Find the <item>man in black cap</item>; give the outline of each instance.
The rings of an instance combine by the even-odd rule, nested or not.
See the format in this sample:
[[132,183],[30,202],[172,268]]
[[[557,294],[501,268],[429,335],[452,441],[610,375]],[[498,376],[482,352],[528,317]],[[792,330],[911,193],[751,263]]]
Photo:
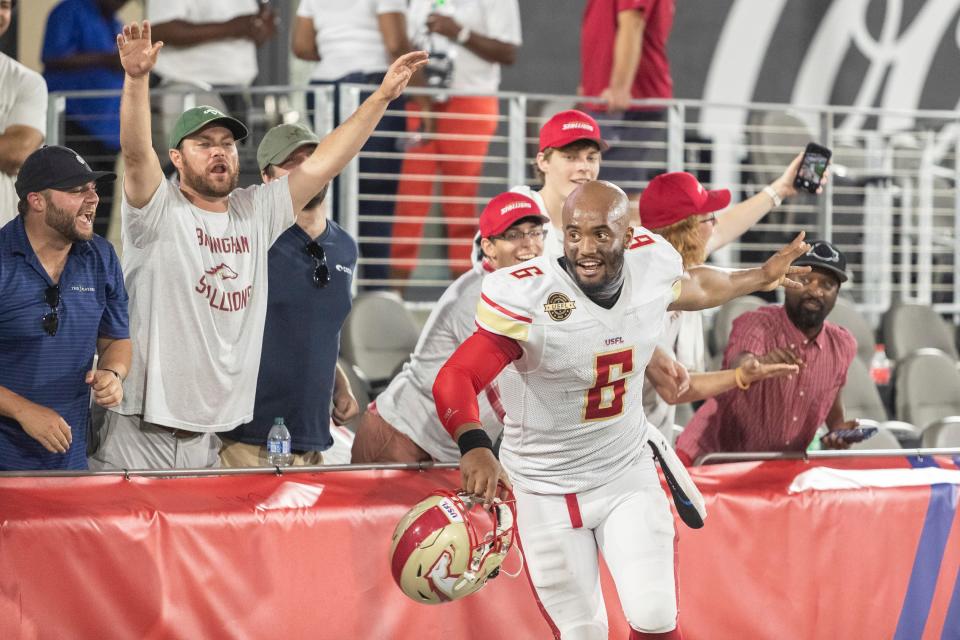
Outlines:
[[[856,354],[856,341],[846,329],[825,320],[834,307],[841,285],[848,279],[845,256],[827,241],[814,241],[806,254],[794,261],[793,265],[810,266],[812,271],[794,278],[804,286],[799,289],[785,289],[785,305],[770,305],[742,315],[735,320],[724,359],[724,368],[735,368],[750,355],[763,363],[783,363],[799,365],[799,374],[750,384],[738,384],[739,388],[706,400],[677,439],[677,453],[687,464],[710,452],[785,451],[805,451],[820,424],[825,423],[831,432],[856,427],[856,421],[845,421],[840,392],[845,384],[848,367]],[[830,432],[822,442],[825,448],[846,448],[850,445]]]
[[[32,153],[22,165],[15,185],[19,199],[19,216],[0,229],[0,470],[61,469],[87,469],[86,442],[91,387],[95,402],[104,408],[118,405],[123,395],[122,381],[131,360],[126,293],[119,261],[110,243],[92,232],[100,184],[114,181],[114,173],[93,171],[79,155],[67,147],[47,146]],[[93,368],[93,353],[99,354],[97,369]]]
[[318,143],[312,154],[286,176],[268,183],[237,190],[239,165],[237,143],[248,134],[244,124],[212,107],[200,106],[184,112],[172,127],[168,154],[179,175],[179,185],[165,180],[152,143],[148,77],[157,61],[162,42],[153,43],[148,22],[128,24],[117,37],[120,60],[125,72],[120,121],[121,150],[125,168],[122,205],[124,269],[130,294],[130,330],[136,344],[123,403],[107,413],[100,444],[90,463],[99,468],[198,468],[219,466],[219,434],[252,419],[267,305],[268,251],[276,239],[300,217],[317,214],[306,206],[358,152],[391,101],[400,95],[413,73],[426,62],[426,53],[410,53],[394,62],[380,87],[338,128]]

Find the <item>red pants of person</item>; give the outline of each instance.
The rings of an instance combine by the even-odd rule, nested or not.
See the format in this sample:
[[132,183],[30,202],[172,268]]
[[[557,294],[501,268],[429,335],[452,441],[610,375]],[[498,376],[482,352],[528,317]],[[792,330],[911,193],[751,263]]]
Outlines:
[[[446,221],[447,253],[454,275],[469,270],[473,238],[477,228],[477,205],[470,201],[477,197],[480,176],[491,138],[496,130],[499,107],[497,97],[452,96],[446,102],[434,104],[435,132],[440,138],[412,148],[403,162],[393,229],[393,243],[391,255],[397,273],[409,275],[416,263],[424,222],[430,210],[435,176],[442,176],[441,194],[445,200],[441,206]],[[420,124],[418,116],[408,118],[408,130],[417,130]],[[455,114],[462,117],[448,118],[443,114]],[[450,221],[457,217],[464,221]]]

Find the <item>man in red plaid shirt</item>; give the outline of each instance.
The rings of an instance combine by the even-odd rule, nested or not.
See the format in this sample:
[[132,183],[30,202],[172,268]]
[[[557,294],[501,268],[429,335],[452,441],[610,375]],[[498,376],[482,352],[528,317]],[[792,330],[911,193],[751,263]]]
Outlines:
[[[753,356],[764,362],[781,362],[800,365],[799,374],[742,386],[705,401],[678,439],[676,445],[678,455],[687,465],[706,454],[715,452],[782,451],[805,451],[820,424],[826,423],[830,432],[857,426],[856,421],[845,421],[840,392],[846,381],[847,370],[856,353],[856,341],[846,329],[825,320],[833,308],[842,283],[847,280],[846,258],[827,241],[813,242],[808,253],[794,261],[794,265],[809,265],[812,272],[796,277],[805,287],[785,290],[785,305],[770,305],[742,315],[735,320],[724,359],[724,368],[735,368],[746,358]],[[850,445],[830,433],[823,440],[824,448],[846,448]]]

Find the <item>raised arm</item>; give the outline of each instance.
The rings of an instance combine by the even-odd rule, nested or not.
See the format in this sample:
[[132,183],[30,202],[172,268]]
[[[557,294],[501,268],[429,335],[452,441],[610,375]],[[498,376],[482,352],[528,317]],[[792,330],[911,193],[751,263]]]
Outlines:
[[669,310],[697,310],[718,306],[731,299],[757,291],[771,291],[780,286],[791,288],[802,288],[800,284],[787,276],[810,272],[810,267],[791,266],[793,261],[806,253],[810,247],[804,240],[805,232],[800,232],[794,240],[768,259],[762,266],[750,269],[729,270],[706,266],[693,267],[684,273],[681,279],[681,291],[677,299],[669,306]]
[[159,51],[164,42],[152,42],[149,21],[143,21],[142,25],[134,22],[124,26],[122,33],[117,35],[117,44],[121,62],[125,72],[120,111],[120,131],[121,153],[124,163],[124,193],[130,205],[139,208],[147,204],[163,180],[161,165],[152,145],[151,118],[149,99],[149,73],[156,63]]
[[[714,251],[737,239],[759,221],[777,205],[769,191],[772,190],[781,201],[797,195],[797,191],[793,183],[803,156],[801,152],[794,158],[781,175],[763,190],[752,197],[739,203],[717,217],[717,222],[706,248],[708,255]],[[826,171],[821,185],[826,182],[829,170]],[[823,192],[821,186],[817,193]]]
[[427,62],[426,52],[412,52],[398,58],[389,68],[381,85],[349,118],[323,139],[309,158],[289,174],[289,188],[295,211],[300,211],[329,181],[333,179],[360,150],[371,134],[384,113],[388,104],[402,93],[413,74]]

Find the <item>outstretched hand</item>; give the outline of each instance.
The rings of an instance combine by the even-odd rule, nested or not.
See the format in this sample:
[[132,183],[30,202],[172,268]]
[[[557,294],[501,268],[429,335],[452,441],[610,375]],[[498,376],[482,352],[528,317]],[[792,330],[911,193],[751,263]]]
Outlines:
[[741,361],[740,366],[744,381],[748,384],[769,378],[786,376],[799,373],[799,364],[789,364],[778,362],[772,363],[764,362],[751,355]]
[[378,91],[390,102],[400,96],[408,84],[414,73],[424,66],[428,59],[428,54],[423,51],[414,51],[401,56],[394,61],[387,71]]
[[150,23],[145,20],[141,23],[133,22],[123,27],[123,32],[117,35],[116,40],[122,66],[127,75],[133,78],[138,78],[144,76],[150,72],[156,64],[159,52],[163,45],[163,41],[152,43]]
[[787,276],[803,274],[810,272],[811,268],[807,266],[792,266],[792,262],[807,253],[810,249],[810,245],[804,241],[805,232],[801,231],[794,240],[768,259],[761,267],[764,279],[763,284],[756,289],[760,291],[772,291],[779,287],[801,289],[803,285]]

